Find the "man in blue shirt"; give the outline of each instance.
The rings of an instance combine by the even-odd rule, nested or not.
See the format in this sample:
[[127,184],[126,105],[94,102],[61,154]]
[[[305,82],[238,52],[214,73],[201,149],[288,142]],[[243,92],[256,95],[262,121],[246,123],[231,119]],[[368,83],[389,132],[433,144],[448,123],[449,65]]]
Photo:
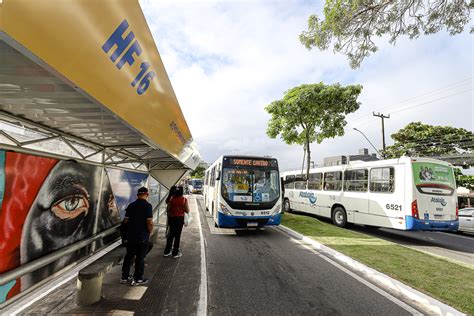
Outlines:
[[149,237],[153,229],[152,208],[151,204],[146,201],[149,195],[147,188],[142,187],[138,189],[137,195],[138,199],[127,206],[124,222],[127,227],[126,235],[128,241],[126,246],[127,250],[123,263],[121,283],[127,283],[131,278],[129,274],[132,260],[135,255],[135,266],[133,278],[131,285],[142,285],[148,283],[148,280],[143,277],[144,269],[144,260],[148,247]]

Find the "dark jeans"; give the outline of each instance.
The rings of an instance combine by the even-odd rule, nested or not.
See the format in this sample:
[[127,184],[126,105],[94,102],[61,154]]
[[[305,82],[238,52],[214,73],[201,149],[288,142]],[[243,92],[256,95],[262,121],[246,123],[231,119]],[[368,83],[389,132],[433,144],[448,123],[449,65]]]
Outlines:
[[127,278],[129,275],[132,261],[134,256],[135,258],[134,279],[138,280],[143,278],[144,268],[144,259],[146,255],[149,245],[149,241],[142,241],[140,242],[129,242],[126,247],[127,247],[127,252],[124,258],[122,270],[122,278]]
[[167,241],[165,250],[165,254],[167,254],[171,251],[172,245],[173,247],[172,255],[174,256],[177,255],[179,251],[180,239],[182,230],[184,223],[184,217],[168,217],[169,232],[167,237]]

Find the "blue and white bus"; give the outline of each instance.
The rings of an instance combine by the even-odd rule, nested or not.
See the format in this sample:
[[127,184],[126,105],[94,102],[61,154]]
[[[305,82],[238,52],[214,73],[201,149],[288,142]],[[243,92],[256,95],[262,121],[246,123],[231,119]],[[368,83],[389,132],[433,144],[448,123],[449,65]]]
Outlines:
[[452,165],[443,161],[427,158],[418,158],[402,157],[398,159],[385,160],[366,162],[354,162],[347,165],[324,167],[311,169],[308,179],[302,176],[300,171],[291,171],[282,173],[282,179],[285,184],[284,211],[294,210],[330,218],[336,226],[344,227],[349,223],[406,230],[456,231],[459,225],[455,178]]
[[259,228],[269,225],[279,225],[281,220],[282,200],[282,191],[277,160],[269,157],[243,156],[222,156],[213,163],[206,171],[204,185],[204,200],[206,209],[211,213],[216,227],[229,228]]

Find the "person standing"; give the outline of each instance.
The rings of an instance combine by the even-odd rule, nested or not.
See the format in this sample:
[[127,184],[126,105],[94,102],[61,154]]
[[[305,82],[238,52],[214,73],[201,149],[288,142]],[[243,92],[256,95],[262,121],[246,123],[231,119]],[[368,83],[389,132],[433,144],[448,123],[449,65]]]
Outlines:
[[185,213],[189,213],[189,207],[187,199],[183,195],[184,191],[182,186],[178,186],[175,191],[168,203],[167,211],[168,217],[169,233],[168,233],[166,246],[164,252],[164,256],[167,257],[180,258],[183,254],[179,251],[180,239],[182,230],[184,223],[184,219]]
[[[122,274],[121,283],[126,283],[132,279],[131,286],[147,284],[148,280],[143,277],[144,271],[144,259],[147,252],[149,241],[149,237],[153,229],[153,222],[152,205],[146,201],[149,195],[147,188],[142,187],[138,189],[137,196],[137,200],[129,204],[126,210],[124,222],[127,227],[127,242],[126,246],[127,252],[124,258],[122,269]],[[133,279],[129,274],[133,257],[135,257],[135,265]]]

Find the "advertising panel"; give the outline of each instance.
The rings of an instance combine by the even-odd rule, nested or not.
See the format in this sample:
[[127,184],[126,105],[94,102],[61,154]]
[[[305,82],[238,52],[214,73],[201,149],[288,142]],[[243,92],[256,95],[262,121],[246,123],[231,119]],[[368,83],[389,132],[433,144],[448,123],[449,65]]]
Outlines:
[[112,188],[114,193],[115,198],[115,202],[117,206],[121,219],[123,219],[125,215],[125,210],[128,205],[136,199],[136,194],[139,188],[147,185],[148,178],[148,174],[139,173],[125,170],[107,168],[106,171],[109,179],[112,184]]
[[424,162],[413,162],[412,165],[415,186],[420,193],[440,195],[452,195],[456,186],[452,167],[434,163]]

